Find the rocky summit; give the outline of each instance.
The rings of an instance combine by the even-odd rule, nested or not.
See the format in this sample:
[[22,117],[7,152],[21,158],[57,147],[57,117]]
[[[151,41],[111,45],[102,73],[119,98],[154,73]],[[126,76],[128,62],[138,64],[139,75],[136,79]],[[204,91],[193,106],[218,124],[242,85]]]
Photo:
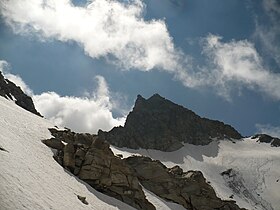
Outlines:
[[26,95],[21,89],[21,88],[15,85],[14,83],[7,79],[6,80],[0,71],[0,96],[4,97],[7,99],[15,101],[16,104],[21,107],[28,111],[29,111],[37,115],[41,116],[39,112],[36,110],[32,100],[30,96]]
[[142,148],[147,149],[155,149],[165,151],[174,151],[182,147],[184,142],[196,145],[204,145],[208,144],[215,139],[239,139],[243,137],[231,126],[219,121],[200,117],[192,111],[174,103],[164,98],[157,94],[156,94],[148,99],[143,98],[141,95],[138,95],[133,109],[127,117],[124,127],[116,127],[111,130],[112,131],[106,132],[99,130],[98,136],[114,145],[118,147],[126,147],[134,149]]

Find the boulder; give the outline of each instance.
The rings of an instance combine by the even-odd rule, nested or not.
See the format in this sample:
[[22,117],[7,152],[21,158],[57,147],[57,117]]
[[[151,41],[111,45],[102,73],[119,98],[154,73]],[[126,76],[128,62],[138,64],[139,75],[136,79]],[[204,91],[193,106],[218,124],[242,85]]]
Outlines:
[[89,204],[86,199],[87,198],[79,195],[77,195],[77,197],[83,204],[88,205]]
[[62,150],[64,149],[64,145],[61,141],[61,140],[55,138],[51,138],[51,139],[42,140],[43,143],[49,147],[51,147],[53,149]]

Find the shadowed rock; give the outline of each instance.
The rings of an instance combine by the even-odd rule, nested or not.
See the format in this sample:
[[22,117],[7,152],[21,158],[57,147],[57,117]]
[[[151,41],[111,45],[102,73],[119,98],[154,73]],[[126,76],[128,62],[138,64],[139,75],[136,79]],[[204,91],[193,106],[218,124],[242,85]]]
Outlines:
[[266,134],[257,134],[253,136],[252,139],[258,139],[257,142],[266,143],[270,143],[272,147],[273,146],[276,147],[280,147],[280,139],[275,137],[270,136]]
[[87,198],[79,195],[77,195],[77,197],[83,204],[88,205],[89,204],[86,199]]
[[14,100],[17,105],[39,116],[41,116],[41,114],[36,110],[32,100],[30,96],[26,95],[21,89],[21,88],[15,85],[14,83],[7,79],[6,80],[0,71],[0,95],[5,98],[10,100]]
[[240,208],[236,205],[234,201],[226,201],[222,200],[216,196],[214,189],[207,183],[203,175],[200,171],[192,171],[184,172],[179,166],[175,166],[172,168],[168,168],[159,161],[155,161],[150,158],[141,156],[134,156],[126,159],[126,162],[134,169],[137,176],[141,183],[144,187],[163,199],[177,203],[183,205],[186,209],[201,210],[239,210]]
[[[103,193],[118,199],[138,209],[154,210],[155,208],[146,198],[141,186],[142,185],[147,189],[151,191],[160,197],[166,200],[177,203],[188,209],[199,210],[208,210],[212,209],[223,210],[239,210],[240,208],[232,201],[223,201],[217,197],[213,189],[206,181],[201,172],[197,171],[192,171],[184,172],[178,165],[171,168],[166,167],[159,161],[154,161],[147,157],[131,157],[124,159],[114,155],[106,141],[102,140],[99,136],[87,134],[78,134],[65,129],[61,131],[54,129],[49,129],[54,137],[53,139],[42,141],[57,148],[57,152],[54,156],[58,163],[67,169],[79,178],[87,183],[97,190]],[[62,149],[58,143],[59,140],[64,146]]]
[[138,179],[129,165],[119,157],[115,156],[111,150],[108,143],[102,140],[95,135],[74,133],[69,130],[58,130],[51,128],[53,129],[49,129],[54,137],[50,139],[41,141],[51,147],[57,149],[54,159],[61,165],[82,180],[86,182],[94,188],[99,191],[122,201],[138,209],[154,210],[155,208],[146,198]]
[[142,148],[147,149],[155,149],[165,151],[173,151],[183,147],[183,142],[198,145],[205,145],[210,143],[214,138],[221,139],[228,138],[239,139],[243,137],[232,127],[221,122],[200,117],[190,110],[174,103],[164,98],[157,94],[156,94],[146,100],[146,99],[139,95],[138,96],[133,109],[127,117],[124,127],[116,127],[111,130],[112,131],[106,132],[99,130],[98,135],[112,144],[118,147],[126,147],[134,149]]

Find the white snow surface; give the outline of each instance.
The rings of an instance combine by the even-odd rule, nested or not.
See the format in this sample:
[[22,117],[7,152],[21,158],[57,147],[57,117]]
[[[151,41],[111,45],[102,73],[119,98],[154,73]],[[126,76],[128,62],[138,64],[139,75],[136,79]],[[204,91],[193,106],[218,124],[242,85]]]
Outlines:
[[[134,150],[126,148],[119,148],[111,146],[112,151],[116,154],[122,154],[124,158],[133,155],[142,155],[151,157],[152,159],[159,160],[168,167],[172,167],[178,164],[184,171],[193,170],[198,170],[202,171],[206,179],[216,191],[217,196],[225,200],[230,200],[229,196],[233,195],[233,199],[236,200],[239,206],[252,210],[280,210],[280,147],[272,147],[266,143],[258,143],[256,139],[246,138],[242,140],[230,141],[229,140],[215,141],[205,146],[198,146],[189,144],[185,144],[181,149],[173,152],[164,152],[156,150],[146,150],[144,149]],[[230,177],[224,178],[220,173],[229,169],[233,169],[235,175]]]
[[[31,210],[47,210],[51,209],[56,210],[82,210],[86,209],[105,210],[132,210],[134,208],[118,200],[100,193],[62,168],[53,158],[53,154],[52,150],[43,144],[41,140],[50,138],[51,134],[47,129],[55,126],[48,121],[29,112],[16,105],[13,101],[0,97],[0,147],[7,151],[0,150],[0,210],[22,210],[26,209]],[[185,208],[177,204],[163,200],[152,193],[143,188],[148,200],[153,203],[157,210],[181,210]],[[89,205],[83,204],[76,195],[85,196]]]
[[187,210],[182,206],[180,205],[175,203],[169,202],[159,197],[146,189],[142,187],[143,189],[147,199],[155,206],[157,210]]
[[[133,208],[115,199],[100,193],[62,168],[53,158],[53,152],[40,141],[52,137],[47,128],[54,127],[52,123],[21,108],[13,102],[0,97],[0,147],[8,151],[0,150],[0,210],[33,209],[75,210],[84,209],[94,209],[98,210],[115,209],[128,210]],[[133,150],[125,148],[110,147],[115,154],[122,154],[124,158],[133,155],[144,155],[163,162],[168,168],[178,164],[184,171],[191,170],[200,170],[214,188],[218,196],[224,199],[229,199],[229,196],[234,195],[234,199],[240,207],[244,207],[250,210],[280,210],[280,148],[273,147],[265,143],[257,143],[254,139],[246,138],[241,141],[215,141],[205,146],[198,146],[187,144],[179,150],[172,152],[165,152],[154,150]],[[163,200],[144,188],[147,199],[155,205],[157,209],[166,210],[183,210],[183,206]],[[236,175],[225,178],[219,174],[231,167]],[[85,196],[90,205],[85,205],[78,200],[77,195]]]
[[[44,145],[40,140],[52,137],[47,128],[54,126],[50,122],[31,113],[19,107],[13,102],[0,97],[0,147],[8,151],[0,150],[0,209],[3,210],[38,210],[50,209],[57,210],[70,210],[97,209],[95,210],[117,209],[128,210],[133,208],[115,199],[98,192],[82,181],[76,178],[62,168],[53,158],[53,154],[50,148]],[[83,204],[76,195],[85,196],[89,205]]]

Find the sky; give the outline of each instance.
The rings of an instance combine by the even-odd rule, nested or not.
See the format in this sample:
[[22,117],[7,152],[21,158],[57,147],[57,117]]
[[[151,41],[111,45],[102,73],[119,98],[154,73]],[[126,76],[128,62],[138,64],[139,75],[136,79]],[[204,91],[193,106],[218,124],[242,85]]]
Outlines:
[[65,126],[79,132],[97,133],[98,129],[109,130],[114,126],[123,125],[127,115],[132,108],[137,95],[140,94],[147,98],[156,93],[178,104],[185,106],[201,116],[222,121],[233,126],[244,136],[264,132],[280,137],[280,2],[276,0],[230,0],[226,1],[212,0],[74,0],[1,0],[0,5],[0,67],[6,76],[20,86],[32,97],[39,112],[59,126]]

